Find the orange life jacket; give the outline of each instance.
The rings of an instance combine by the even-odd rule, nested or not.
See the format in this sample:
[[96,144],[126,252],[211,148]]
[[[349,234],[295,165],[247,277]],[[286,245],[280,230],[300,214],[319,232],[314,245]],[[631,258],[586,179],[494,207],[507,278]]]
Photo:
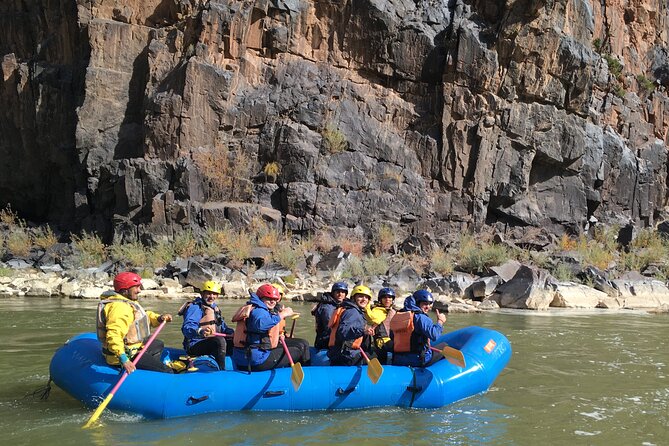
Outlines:
[[[342,307],[338,307],[333,314],[330,320],[328,325],[331,329],[329,338],[328,347],[332,347],[336,346],[336,335],[339,324],[340,324],[341,316],[346,309],[347,308]],[[352,349],[360,349],[361,345],[362,345],[363,337],[359,337],[352,341],[349,341]]]
[[106,318],[104,308],[106,305],[114,302],[122,302],[130,305],[133,309],[134,317],[134,321],[130,324],[128,332],[124,338],[124,344],[129,345],[140,343],[149,337],[150,333],[150,321],[148,316],[140,304],[131,300],[120,297],[111,296],[107,299],[99,302],[97,310],[96,320],[97,336],[99,341],[106,345]]
[[411,336],[414,330],[414,314],[411,310],[404,312],[400,312],[396,313],[390,322],[390,329],[393,334],[393,351],[397,353],[405,353],[411,351]]
[[[255,347],[247,345],[247,336],[246,321],[255,307],[251,304],[247,304],[238,309],[236,313],[232,317],[231,321],[236,323],[236,326],[233,339],[233,345],[238,348]],[[258,348],[268,350],[276,348],[279,343],[279,337],[285,330],[285,320],[281,319],[278,323],[269,330],[262,338],[260,343],[255,345]]]
[[[218,326],[221,325],[222,319],[220,308],[216,307],[215,309],[205,304],[199,305],[203,315],[199,322],[199,327],[204,327],[210,325],[214,325],[214,332],[218,332]],[[177,314],[180,316],[184,315],[189,307],[195,303],[195,301],[188,301],[183,304],[179,309]]]

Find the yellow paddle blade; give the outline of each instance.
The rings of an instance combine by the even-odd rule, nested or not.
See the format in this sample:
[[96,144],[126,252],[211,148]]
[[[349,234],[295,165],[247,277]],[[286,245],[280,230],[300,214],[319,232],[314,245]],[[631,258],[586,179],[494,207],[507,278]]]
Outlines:
[[383,368],[377,358],[372,358],[368,363],[368,367],[367,372],[368,376],[374,385],[378,382],[380,378],[383,373]]
[[101,414],[114,396],[113,393],[107,394],[107,396],[94,412],[83,428],[84,429],[91,427],[91,425],[97,421]]
[[304,378],[304,373],[301,365],[299,362],[291,365],[292,370],[291,375],[291,382],[296,392],[298,391],[302,383]]
[[445,359],[451,363],[459,367],[464,368],[466,365],[465,361],[464,356],[461,351],[451,347],[445,346],[441,352]]

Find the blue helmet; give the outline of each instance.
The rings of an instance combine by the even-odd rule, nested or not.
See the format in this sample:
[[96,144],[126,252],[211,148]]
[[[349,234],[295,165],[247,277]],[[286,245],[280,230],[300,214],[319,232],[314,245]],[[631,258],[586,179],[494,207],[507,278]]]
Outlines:
[[347,294],[348,294],[348,287],[346,283],[342,282],[337,282],[333,284],[331,289],[331,293],[335,293],[337,291],[342,291]]
[[386,287],[379,290],[377,299],[380,301],[382,297],[389,296],[393,298],[391,299],[395,299],[396,295],[393,289],[391,288]]
[[413,297],[417,305],[421,302],[425,302],[432,303],[434,302],[434,299],[430,291],[424,290],[419,290],[413,293]]

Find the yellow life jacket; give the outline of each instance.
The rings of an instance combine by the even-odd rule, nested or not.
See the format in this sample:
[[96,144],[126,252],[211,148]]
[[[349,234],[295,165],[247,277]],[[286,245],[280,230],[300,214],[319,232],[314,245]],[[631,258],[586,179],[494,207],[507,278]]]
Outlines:
[[124,338],[124,344],[130,345],[144,342],[150,335],[150,320],[146,312],[139,303],[125,298],[119,295],[114,295],[98,303],[96,322],[98,339],[105,347],[106,343],[106,320],[104,308],[108,304],[118,302],[122,302],[129,305],[133,308],[134,317],[134,321],[130,324],[128,332]]

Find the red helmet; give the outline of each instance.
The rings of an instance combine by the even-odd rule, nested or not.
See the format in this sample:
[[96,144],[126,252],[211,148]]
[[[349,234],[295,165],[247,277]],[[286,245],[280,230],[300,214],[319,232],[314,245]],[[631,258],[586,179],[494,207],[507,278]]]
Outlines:
[[128,289],[134,286],[141,285],[141,278],[138,274],[131,272],[121,272],[115,276],[113,283],[115,291],[119,292],[123,290]]
[[256,295],[260,298],[276,299],[281,300],[281,295],[278,289],[273,286],[269,284],[264,284],[259,287],[256,292]]

